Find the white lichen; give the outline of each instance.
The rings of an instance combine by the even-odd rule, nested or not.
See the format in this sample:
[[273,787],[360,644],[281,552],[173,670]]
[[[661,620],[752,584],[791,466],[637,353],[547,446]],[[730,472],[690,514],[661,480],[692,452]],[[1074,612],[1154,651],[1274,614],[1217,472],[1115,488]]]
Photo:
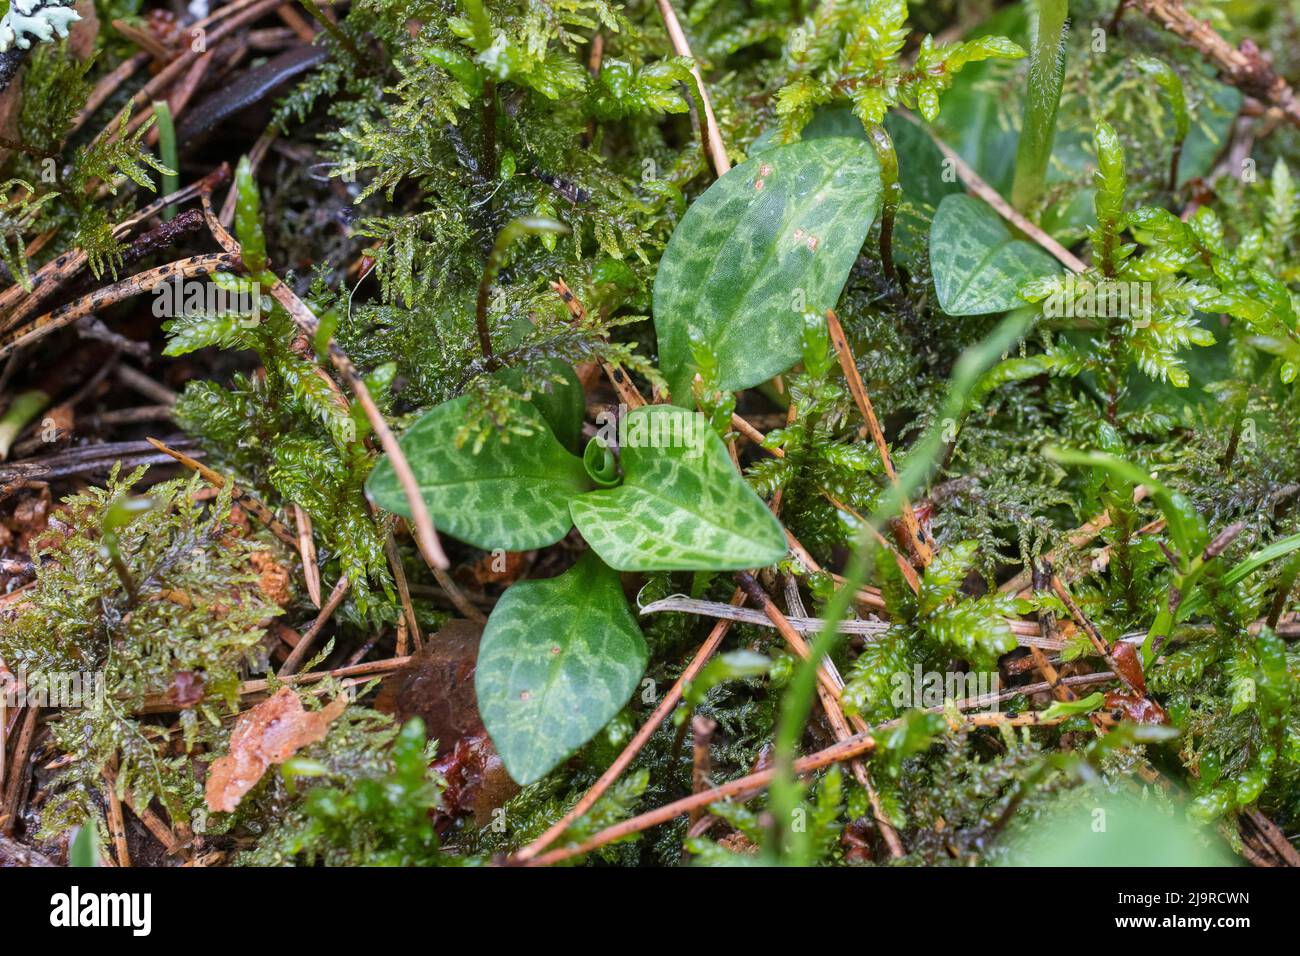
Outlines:
[[65,38],[72,23],[78,21],[80,17],[71,6],[64,6],[57,0],[13,0],[9,10],[0,21],[0,54],[12,48],[29,49],[33,39],[47,42],[56,37]]

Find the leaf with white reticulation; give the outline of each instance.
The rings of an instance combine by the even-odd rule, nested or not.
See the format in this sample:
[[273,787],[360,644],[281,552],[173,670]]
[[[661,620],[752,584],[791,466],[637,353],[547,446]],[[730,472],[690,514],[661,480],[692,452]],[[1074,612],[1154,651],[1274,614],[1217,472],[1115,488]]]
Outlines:
[[747,569],[767,566],[784,558],[787,548],[781,525],[735,469],[722,442],[700,414],[672,406],[646,406],[630,412],[625,423],[626,443],[620,450],[624,481],[620,486],[579,495],[570,502],[573,520],[587,542],[609,565],[622,571]]
[[[435,526],[459,539],[483,549],[530,550],[558,542],[570,530],[569,500],[590,486],[581,460],[564,449],[532,406],[516,402],[510,418],[517,424],[525,422],[532,424],[532,435],[509,434],[494,429],[477,450],[471,441],[457,448],[456,435],[469,414],[467,395],[437,406],[420,418],[399,440]],[[387,456],[377,464],[366,483],[367,494],[380,508],[410,517],[406,497]]]
[[932,273],[940,306],[948,315],[972,315],[1006,311],[1026,304],[1016,291],[1028,281],[1060,273],[1060,267],[1050,255],[1029,241],[1014,238],[997,213],[981,200],[962,193],[944,197],[935,214],[930,231],[930,256]]
[[803,312],[834,308],[880,205],[880,171],[873,148],[863,140],[836,136],[773,148],[729,171],[693,203],[674,232],[662,256],[654,284],[654,315],[661,367],[676,402],[689,403],[694,368],[690,342],[693,330],[710,343],[721,360],[721,388],[729,391],[752,387],[790,368],[800,356]]
[[644,671],[647,658],[646,644],[624,597],[619,576],[589,551],[572,569],[556,578],[514,584],[495,606],[486,626],[480,646],[475,679],[478,708],[486,729],[512,778],[524,786],[541,778],[590,739],[626,704]]

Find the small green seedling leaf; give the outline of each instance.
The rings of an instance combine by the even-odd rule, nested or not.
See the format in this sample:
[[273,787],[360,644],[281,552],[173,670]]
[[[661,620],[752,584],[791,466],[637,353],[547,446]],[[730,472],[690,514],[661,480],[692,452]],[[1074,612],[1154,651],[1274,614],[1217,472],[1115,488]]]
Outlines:
[[[570,530],[569,500],[590,486],[581,460],[563,449],[533,406],[517,402],[511,417],[532,422],[532,435],[504,435],[495,429],[477,450],[469,443],[457,448],[456,439],[459,428],[467,420],[470,396],[463,396],[433,408],[408,429],[399,442],[414,473],[423,498],[436,525],[453,536],[481,548],[519,550],[537,549],[560,540]],[[406,498],[387,456],[377,464],[366,483],[367,495],[381,508],[410,517]]]
[[611,566],[623,571],[744,569],[771,565],[785,556],[787,544],[779,522],[736,471],[720,438],[711,430],[703,416],[675,406],[659,405],[640,408],[628,413],[620,430],[620,453],[625,482],[619,487],[590,492],[574,498],[570,504],[573,520],[591,547]]
[[1032,243],[1014,237],[994,210],[981,200],[964,194],[951,194],[942,200],[935,214],[930,233],[930,258],[939,305],[950,315],[974,315],[1006,311],[1025,304],[1017,292],[1028,281],[1059,273],[1060,268],[1051,256]]
[[621,479],[616,458],[612,450],[597,437],[589,442],[584,452],[583,463],[588,475],[596,486],[602,488],[614,487],[620,483]]
[[260,214],[260,200],[255,179],[249,158],[245,155],[240,158],[235,175],[236,199],[234,224],[237,238],[240,244],[243,263],[249,272],[255,275],[266,269],[267,259],[266,244]]
[[69,866],[78,868],[97,867],[99,862],[97,825],[92,815],[79,827],[69,846],[68,861]]
[[145,497],[123,496],[107,508],[101,521],[101,553],[109,560],[127,593],[131,604],[135,603],[137,596],[136,584],[130,572],[121,549],[119,532],[140,515],[158,506],[153,499]]
[[1165,62],[1153,56],[1142,55],[1135,58],[1135,63],[1142,72],[1153,77],[1168,99],[1175,126],[1175,139],[1180,142],[1187,136],[1190,130],[1190,120],[1182,78]]
[[689,401],[694,368],[690,344],[692,330],[711,343],[721,362],[720,387],[729,391],[754,386],[791,367],[801,355],[801,314],[808,308],[820,313],[835,305],[880,206],[880,171],[872,146],[863,140],[840,137],[811,140],[774,148],[732,169],[709,188],[688,210],[667,245],[654,282],[653,305],[662,371],[677,402]]
[[1052,720],[1062,717],[1081,715],[1091,713],[1101,708],[1104,702],[1104,693],[1096,692],[1087,697],[1074,701],[1056,701],[1043,711],[1041,716],[1043,720]]
[[495,607],[483,632],[476,671],[476,692],[480,714],[510,776],[523,786],[538,780],[594,736],[625,705],[643,674],[647,658],[646,643],[624,598],[618,574],[589,552],[571,570],[553,579],[517,583],[508,590]]

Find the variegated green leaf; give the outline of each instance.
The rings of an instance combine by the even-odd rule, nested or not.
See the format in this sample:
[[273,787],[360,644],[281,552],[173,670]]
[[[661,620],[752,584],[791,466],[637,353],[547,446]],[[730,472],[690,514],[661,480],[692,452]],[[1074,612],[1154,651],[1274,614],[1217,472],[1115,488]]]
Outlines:
[[[519,402],[513,414],[535,424],[530,436],[493,431],[477,451],[471,442],[457,448],[456,433],[467,417],[468,395],[439,405],[424,415],[398,441],[410,464],[436,528],[483,549],[525,550],[543,547],[560,539],[570,530],[569,500],[590,485],[580,459],[564,450],[533,407]],[[389,460],[385,458],[375,466],[365,486],[370,499],[388,511],[409,516],[407,501]]]
[[880,205],[879,167],[872,147],[861,139],[825,138],[776,147],[731,170],[710,187],[688,210],[672,236],[661,259],[654,286],[654,313],[661,369],[677,402],[689,402],[694,369],[690,341],[693,331],[709,342],[721,360],[721,388],[732,391],[752,386],[788,369],[800,357],[802,316],[809,309],[820,312],[835,305]]
[[1016,291],[1027,281],[1058,273],[1060,268],[1051,256],[1032,243],[1014,238],[995,211],[980,199],[963,194],[945,196],[937,210],[930,230],[930,260],[939,305],[950,315],[971,315],[1005,311],[1025,304]]
[[483,633],[476,670],[476,692],[480,716],[511,777],[523,785],[535,782],[595,735],[626,704],[645,668],[648,649],[624,597],[618,575],[589,552],[572,569],[556,578],[514,584],[497,603]]
[[588,543],[609,565],[622,571],[746,569],[765,566],[780,560],[786,552],[785,535],[774,516],[735,470],[719,437],[699,414],[672,406],[660,405],[635,409],[626,417],[620,452],[625,482],[618,487],[586,493],[571,500],[572,518]]
[[[585,397],[581,384],[572,366],[560,360],[549,360],[539,364],[554,381],[546,381],[543,388],[532,390],[530,398],[562,446],[574,453],[582,451],[582,425],[586,410]],[[520,394],[524,376],[516,369],[504,369],[498,375]]]

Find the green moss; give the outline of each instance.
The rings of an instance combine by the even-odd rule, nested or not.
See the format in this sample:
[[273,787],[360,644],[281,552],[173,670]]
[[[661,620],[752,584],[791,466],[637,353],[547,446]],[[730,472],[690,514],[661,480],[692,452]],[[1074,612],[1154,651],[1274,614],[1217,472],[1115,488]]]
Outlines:
[[206,505],[193,497],[204,486],[198,477],[152,486],[147,497],[153,504],[116,530],[122,566],[137,590],[134,601],[114,567],[102,528],[110,508],[130,494],[145,469],[121,478],[116,468],[107,485],[69,498],[54,518],[45,544],[34,553],[38,576],[31,597],[9,611],[0,632],[0,654],[14,672],[52,682],[78,676],[88,695],[57,711],[49,723],[55,743],[76,758],[56,779],[56,795],[46,815],[46,830],[61,830],[89,811],[87,800],[109,762],[117,760],[120,788],[144,803],[157,796],[170,811],[182,813],[194,790],[182,780],[186,758],[174,759],[168,733],[138,714],[148,697],[180,694],[190,704],[181,710],[180,728],[186,745],[194,744],[202,728],[237,708],[239,684],[249,669],[266,667],[265,625],[280,609],[264,595],[249,556],[262,551],[283,562],[280,546],[232,522],[228,490]]

